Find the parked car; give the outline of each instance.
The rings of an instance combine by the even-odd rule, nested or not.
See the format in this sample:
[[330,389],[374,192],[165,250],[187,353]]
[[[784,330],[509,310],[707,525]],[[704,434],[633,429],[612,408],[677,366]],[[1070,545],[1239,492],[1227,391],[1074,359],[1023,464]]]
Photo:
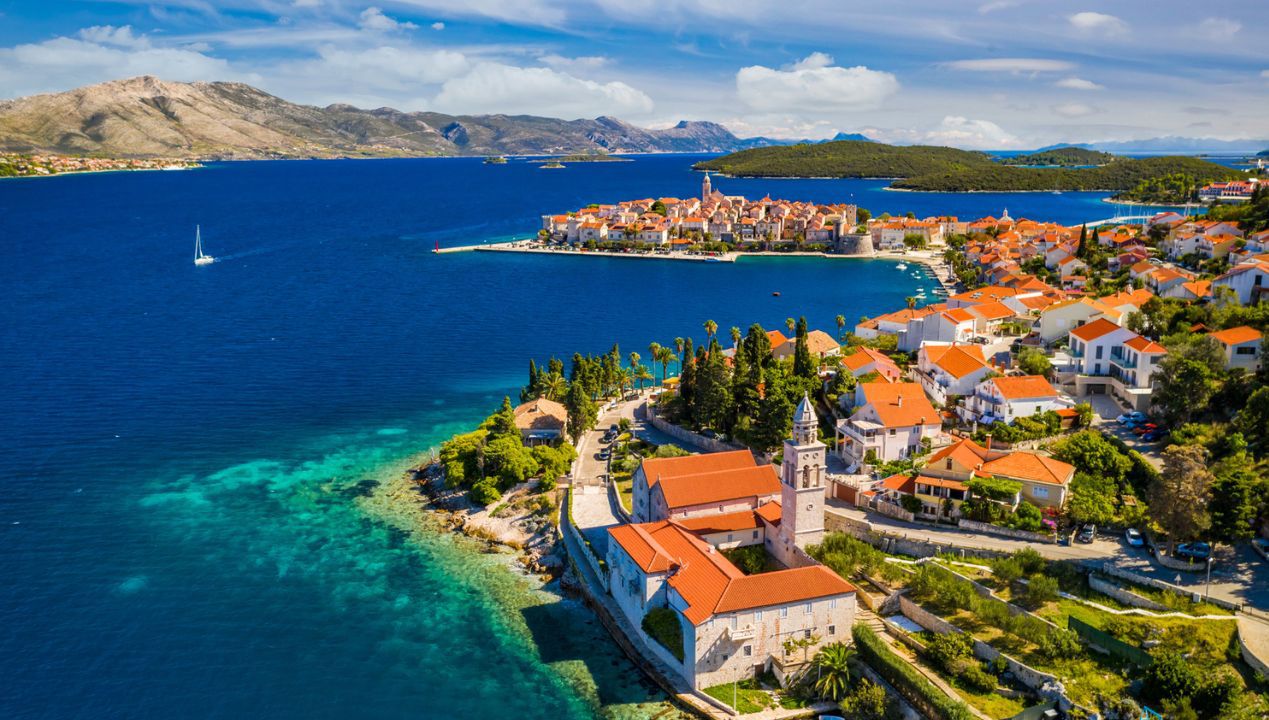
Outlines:
[[1144,422],[1147,419],[1145,414],[1138,411],[1131,412],[1119,415],[1116,420],[1119,424],[1124,425],[1131,423],[1135,424]]
[[1141,436],[1143,441],[1148,442],[1156,442],[1161,440],[1168,435],[1168,431],[1164,428],[1154,428]]
[[1137,435],[1143,435],[1158,428],[1158,425],[1154,423],[1145,423],[1134,428],[1132,432]]
[[1175,555],[1178,557],[1199,561],[1207,561],[1211,556],[1211,548],[1208,543],[1201,541],[1194,541],[1176,546]]
[[1095,537],[1096,527],[1094,524],[1085,524],[1079,532],[1076,538],[1077,541],[1083,543],[1092,543]]
[[1269,540],[1258,537],[1252,540],[1253,548],[1257,550],[1266,560],[1269,560]]
[[1139,548],[1144,546],[1145,544],[1144,538],[1140,532],[1134,528],[1130,528],[1125,531],[1125,540],[1130,547]]

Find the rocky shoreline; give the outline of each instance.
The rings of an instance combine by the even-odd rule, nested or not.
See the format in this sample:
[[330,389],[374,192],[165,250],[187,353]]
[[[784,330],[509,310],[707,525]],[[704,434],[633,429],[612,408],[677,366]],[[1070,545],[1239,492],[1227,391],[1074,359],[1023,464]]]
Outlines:
[[446,488],[442,471],[426,456],[394,477],[383,481],[369,495],[362,499],[368,510],[408,534],[450,532],[462,535],[483,545],[483,551],[492,554],[515,554],[514,568],[544,585],[562,576],[567,565],[554,521],[557,516],[559,491],[542,494],[527,485],[516,487],[494,506],[487,508],[472,503],[465,491]]

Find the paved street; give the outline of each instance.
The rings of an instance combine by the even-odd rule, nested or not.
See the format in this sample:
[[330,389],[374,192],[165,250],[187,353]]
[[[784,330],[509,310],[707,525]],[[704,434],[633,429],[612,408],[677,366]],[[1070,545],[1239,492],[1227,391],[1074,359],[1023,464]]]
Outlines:
[[1156,469],[1161,468],[1162,464],[1160,452],[1162,447],[1160,443],[1146,443],[1141,438],[1117,423],[1115,418],[1128,411],[1109,395],[1092,395],[1081,399],[1089,401],[1094,411],[1093,426],[1105,434],[1114,436],[1122,441],[1129,447],[1142,454]]

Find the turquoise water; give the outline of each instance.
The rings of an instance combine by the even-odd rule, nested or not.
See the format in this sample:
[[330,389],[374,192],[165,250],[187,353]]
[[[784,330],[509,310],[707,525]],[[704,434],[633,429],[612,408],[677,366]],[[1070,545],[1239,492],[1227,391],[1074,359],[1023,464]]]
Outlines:
[[[364,508],[369,487],[400,472],[407,459],[482,418],[523,381],[528,360],[607,350],[613,342],[646,355],[647,343],[703,333],[702,324],[779,327],[791,315],[831,331],[838,312],[850,319],[902,306],[904,297],[934,284],[885,262],[778,258],[711,264],[473,253],[433,256],[431,246],[533,233],[538,215],[594,201],[696,192],[690,157],[657,157],[543,173],[528,165],[484,166],[477,160],[236,163],[189,172],[111,174],[0,182],[0,298],[6,311],[0,334],[0,419],[5,444],[0,463],[0,716],[11,718],[441,718],[647,716],[665,708],[586,610],[512,572],[505,556],[485,555],[447,532],[406,536]],[[727,191],[827,200],[872,192],[874,210],[933,212],[936,196],[878,191],[862,181],[728,181]],[[1008,197],[1011,215],[1028,215],[1028,201],[1067,222],[1100,209],[1096,200],[1067,194]],[[995,214],[995,196],[954,196],[947,212]],[[195,222],[217,264],[196,268],[190,263]]]

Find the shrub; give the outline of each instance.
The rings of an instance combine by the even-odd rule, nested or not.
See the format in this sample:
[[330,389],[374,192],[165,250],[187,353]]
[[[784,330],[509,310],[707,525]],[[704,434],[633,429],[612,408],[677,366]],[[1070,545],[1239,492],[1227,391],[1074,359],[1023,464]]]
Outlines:
[[1042,526],[1042,515],[1039,509],[1033,505],[1025,501],[1020,503],[1010,521],[1009,526],[1017,529],[1030,532],[1036,532],[1040,530]]
[[763,545],[751,545],[723,551],[724,556],[745,574],[750,575],[760,574],[768,569],[767,554]]
[[872,574],[880,569],[884,572],[890,565],[884,562],[885,554],[865,542],[840,532],[826,534],[822,543],[807,548],[809,554],[818,561],[826,565],[843,577],[850,578],[860,571]]
[[915,514],[921,512],[923,508],[923,504],[920,499],[913,495],[902,495],[900,499],[901,506],[907,511]]
[[1154,662],[1146,670],[1143,678],[1142,695],[1149,702],[1156,705],[1169,700],[1174,701],[1193,696],[1199,688],[1200,682],[1195,670],[1179,653],[1171,651],[1161,651],[1153,654]]
[[1052,629],[1043,634],[1037,644],[1037,652],[1043,657],[1051,661],[1076,656],[1080,651],[1082,647],[1077,634],[1069,630]]
[[854,720],[885,720],[896,715],[897,710],[894,700],[889,697],[884,689],[866,679],[862,679],[853,692],[842,700],[839,705],[843,715]]
[[1013,558],[1019,561],[1024,573],[1028,574],[1032,574],[1044,571],[1048,563],[1042,555],[1033,548],[1028,547],[1017,551],[1013,554]]
[[684,656],[682,627],[679,622],[676,612],[668,608],[652,608],[644,617],[641,624],[643,631],[668,650],[676,658],[682,662]]
[[1039,574],[1034,574],[1029,578],[1025,598],[1027,603],[1032,607],[1038,607],[1058,598],[1059,585],[1057,579]]
[[958,676],[962,681],[972,689],[981,693],[988,693],[994,691],[997,685],[996,677],[984,670],[982,666],[976,662],[972,662],[966,666]]
[[501,495],[492,478],[486,478],[478,481],[472,485],[469,494],[470,499],[474,502],[480,505],[487,506],[499,500]]
[[993,575],[999,580],[1007,586],[1011,584],[1022,577],[1024,573],[1020,563],[1016,558],[1010,557],[1005,558],[996,558],[991,560],[990,564],[992,568]]
[[919,708],[927,709],[939,720],[972,720],[973,716],[966,705],[947,696],[916,671],[907,661],[897,655],[867,625],[857,624],[852,629],[853,637],[861,655],[869,665],[894,686],[902,695]]
[[927,645],[926,652],[933,662],[944,669],[951,671],[957,662],[972,655],[973,645],[972,639],[966,633],[949,632],[936,635]]

